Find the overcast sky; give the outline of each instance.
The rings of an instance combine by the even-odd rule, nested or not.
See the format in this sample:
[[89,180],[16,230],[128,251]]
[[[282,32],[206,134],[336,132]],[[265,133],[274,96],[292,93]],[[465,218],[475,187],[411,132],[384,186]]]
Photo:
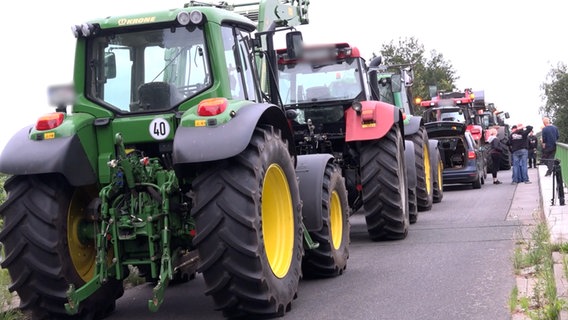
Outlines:
[[[542,123],[538,108],[543,105],[541,86],[551,68],[559,62],[568,62],[568,42],[565,33],[568,10],[568,2],[561,0],[517,1],[480,0],[474,1],[431,0],[383,1],[352,0],[348,1],[328,0],[312,0],[309,9],[310,24],[299,28],[303,33],[305,43],[347,42],[358,47],[365,58],[370,58],[373,52],[378,53],[383,43],[413,37],[425,46],[426,51],[435,50],[451,63],[459,77],[457,85],[460,90],[471,88],[475,91],[484,90],[486,102],[493,102],[499,109],[510,112],[510,123],[532,124],[538,131]],[[175,8],[183,5],[184,1],[160,0],[133,0],[53,1],[2,1],[0,11],[4,13],[0,25],[3,53],[0,62],[1,77],[0,84],[4,116],[0,118],[0,149],[19,128],[35,123],[39,116],[52,110],[47,104],[46,88],[52,84],[70,83],[72,79],[74,48],[74,38],[70,30],[71,25],[107,16]]]

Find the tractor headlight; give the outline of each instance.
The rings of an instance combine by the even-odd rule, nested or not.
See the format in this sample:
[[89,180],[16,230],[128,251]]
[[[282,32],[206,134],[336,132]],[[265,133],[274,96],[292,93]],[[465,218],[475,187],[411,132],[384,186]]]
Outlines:
[[185,11],[182,11],[177,14],[177,20],[179,24],[184,26],[188,24],[190,21],[190,15],[189,13]]
[[189,14],[190,20],[193,24],[197,25],[201,24],[203,20],[203,16],[202,12],[198,11],[191,11]]

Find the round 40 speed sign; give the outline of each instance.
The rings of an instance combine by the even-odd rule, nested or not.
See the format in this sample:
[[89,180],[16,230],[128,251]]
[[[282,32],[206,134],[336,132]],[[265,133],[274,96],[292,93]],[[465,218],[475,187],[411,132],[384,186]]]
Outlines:
[[149,132],[152,137],[156,140],[162,140],[168,137],[170,132],[170,126],[169,122],[162,118],[157,118],[152,120],[149,127]]

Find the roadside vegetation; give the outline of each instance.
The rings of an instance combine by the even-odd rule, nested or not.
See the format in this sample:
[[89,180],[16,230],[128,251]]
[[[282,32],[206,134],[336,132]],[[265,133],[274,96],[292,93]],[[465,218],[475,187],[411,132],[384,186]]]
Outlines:
[[[556,287],[554,271],[554,262],[552,256],[553,252],[561,251],[562,246],[550,244],[550,233],[545,222],[539,221],[537,225],[533,227],[529,230],[530,234],[528,237],[521,236],[517,243],[513,257],[513,264],[517,279],[517,283],[512,290],[509,302],[510,309],[514,319],[549,320],[555,320],[559,318],[560,313],[566,306],[566,302],[558,297]],[[566,267],[566,259],[564,259],[564,270],[568,270]]]

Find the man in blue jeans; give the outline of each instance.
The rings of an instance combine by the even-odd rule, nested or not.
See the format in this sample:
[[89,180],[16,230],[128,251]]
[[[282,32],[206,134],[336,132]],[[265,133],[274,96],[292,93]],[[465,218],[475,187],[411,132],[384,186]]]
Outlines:
[[529,133],[533,130],[533,126],[528,126],[524,127],[522,124],[518,124],[515,129],[515,126],[513,126],[509,141],[511,148],[513,163],[513,173],[512,184],[515,184],[523,182],[527,184],[531,183],[528,177],[528,169],[527,165],[528,161],[528,137]]

